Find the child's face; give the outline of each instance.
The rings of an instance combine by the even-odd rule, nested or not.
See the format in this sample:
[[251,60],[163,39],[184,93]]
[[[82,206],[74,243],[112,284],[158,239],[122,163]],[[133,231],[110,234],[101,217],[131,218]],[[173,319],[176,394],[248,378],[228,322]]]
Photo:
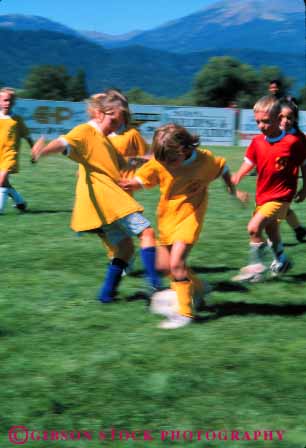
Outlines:
[[278,83],[271,83],[269,86],[269,87],[268,91],[269,89],[270,94],[275,95],[277,95],[278,94],[280,89],[278,85],[276,84]]
[[105,135],[109,135],[110,133],[114,132],[124,124],[124,116],[122,111],[118,109],[111,109],[105,113],[101,112],[98,115],[98,117],[102,131]]
[[185,150],[169,152],[168,153],[164,162],[164,164],[168,167],[172,169],[179,168],[185,160],[189,158],[191,155],[192,151],[189,149],[183,149]]
[[281,129],[286,131],[287,132],[293,127],[295,120],[294,114],[292,110],[290,108],[286,107],[285,107],[283,108],[282,108],[280,116],[280,127]]
[[280,121],[280,117],[271,114],[271,113],[264,111],[258,111],[254,113],[254,114],[258,129],[266,136],[269,137],[277,137],[280,133],[280,127],[279,129]]
[[0,109],[4,114],[8,114],[14,103],[14,99],[15,99],[14,95],[8,92],[4,92],[0,93]]

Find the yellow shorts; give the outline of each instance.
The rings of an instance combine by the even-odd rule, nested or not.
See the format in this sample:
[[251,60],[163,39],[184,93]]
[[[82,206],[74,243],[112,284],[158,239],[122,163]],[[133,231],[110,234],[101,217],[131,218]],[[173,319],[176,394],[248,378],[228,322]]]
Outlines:
[[286,218],[288,211],[290,207],[290,203],[289,202],[285,202],[271,201],[259,206],[256,206],[254,213],[260,212],[261,214],[267,218],[269,218],[281,220]]

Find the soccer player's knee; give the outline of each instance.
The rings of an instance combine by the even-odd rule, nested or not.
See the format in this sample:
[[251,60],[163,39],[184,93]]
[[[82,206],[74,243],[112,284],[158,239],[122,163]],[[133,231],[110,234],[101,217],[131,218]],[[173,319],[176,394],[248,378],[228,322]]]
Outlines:
[[134,251],[134,247],[133,240],[130,238],[125,238],[124,240],[120,241],[114,252],[114,257],[122,259],[127,262],[133,257]]
[[248,225],[247,229],[248,233],[251,236],[249,237],[256,236],[258,235],[260,230],[258,225],[255,223],[251,221]]
[[171,260],[170,265],[170,270],[171,274],[175,279],[180,280],[185,279],[187,276],[187,272],[184,264],[174,261],[173,263]]
[[147,247],[155,246],[155,233],[153,228],[151,227],[147,227],[149,228],[144,229],[139,236],[141,242],[141,246],[144,247],[144,246]]

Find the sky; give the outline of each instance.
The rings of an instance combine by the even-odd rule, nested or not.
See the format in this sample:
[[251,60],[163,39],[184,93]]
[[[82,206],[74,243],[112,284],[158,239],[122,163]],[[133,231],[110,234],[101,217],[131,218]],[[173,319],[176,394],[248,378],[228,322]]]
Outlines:
[[163,24],[171,20],[180,18],[198,11],[205,8],[210,5],[217,2],[217,0],[52,0],[0,0],[0,14],[15,14],[38,15],[55,21],[78,30],[88,30],[102,32],[117,35],[136,30],[146,30],[154,28]]

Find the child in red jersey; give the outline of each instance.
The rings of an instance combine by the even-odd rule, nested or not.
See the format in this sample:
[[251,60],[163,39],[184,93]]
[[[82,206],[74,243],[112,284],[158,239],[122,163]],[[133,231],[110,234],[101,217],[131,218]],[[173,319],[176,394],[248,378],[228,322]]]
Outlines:
[[[237,186],[243,177],[256,167],[257,171],[256,200],[256,206],[254,214],[248,224],[248,231],[250,238],[250,261],[248,265],[241,269],[240,274],[233,279],[239,281],[257,281],[261,279],[266,267],[263,262],[263,253],[266,243],[263,237],[263,230],[267,234],[274,256],[274,260],[270,267],[272,275],[276,276],[287,271],[291,266],[284,249],[281,239],[278,220],[286,218],[291,202],[295,197],[297,203],[303,201],[306,196],[306,147],[297,136],[288,134],[280,128],[280,117],[281,109],[279,100],[272,96],[266,96],[257,101],[253,109],[258,128],[262,134],[254,137],[246,152],[244,161],[238,171],[232,177],[232,182]],[[303,177],[303,188],[297,192],[298,173],[301,166]]]
[[[290,99],[285,98],[281,100],[281,105],[280,128],[286,131],[286,133],[292,134],[297,136],[302,142],[306,147],[306,138],[304,133],[299,129],[298,122],[298,107],[295,102]],[[294,210],[290,208],[287,215],[286,220],[289,225],[294,231],[296,238],[299,242],[304,242],[306,238],[306,229],[300,222]]]

